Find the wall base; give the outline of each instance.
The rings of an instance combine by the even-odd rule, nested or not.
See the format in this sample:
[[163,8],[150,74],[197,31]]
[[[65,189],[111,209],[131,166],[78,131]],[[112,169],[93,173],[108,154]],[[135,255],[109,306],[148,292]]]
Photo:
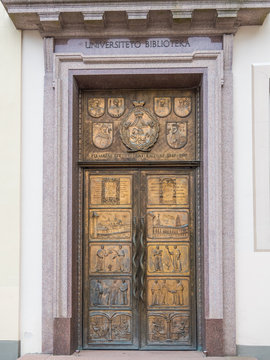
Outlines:
[[0,340],[0,360],[16,360],[20,354],[20,341],[12,340],[9,341],[5,340]]

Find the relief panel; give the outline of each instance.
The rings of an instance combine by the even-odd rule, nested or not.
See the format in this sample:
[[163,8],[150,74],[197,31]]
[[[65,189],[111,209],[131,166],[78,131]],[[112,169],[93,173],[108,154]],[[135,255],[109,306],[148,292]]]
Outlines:
[[189,177],[184,175],[182,176],[165,176],[161,175],[159,176],[148,176],[147,181],[148,202],[148,206],[169,206],[167,205],[185,207],[189,205],[189,184],[188,186]]
[[130,280],[126,278],[120,279],[114,279],[110,277],[109,279],[90,279],[90,305],[93,307],[130,307]]
[[188,314],[179,312],[163,312],[161,313],[148,311],[148,344],[178,344],[190,344],[190,319]]
[[92,240],[116,240],[114,239],[123,240],[131,240],[131,230],[132,226],[131,221],[132,214],[131,210],[94,210],[89,210],[90,238]]
[[130,264],[131,252],[130,245],[114,244],[110,245],[98,244],[91,244],[89,250],[90,248],[90,267],[89,272],[92,273],[108,274],[113,273],[131,273],[131,268]]
[[169,211],[161,210],[157,211],[149,209],[147,213],[147,234],[148,238],[153,239],[183,240],[189,240],[189,210],[173,211]]
[[89,314],[89,324],[88,339],[89,343],[106,343],[119,342],[130,343],[132,339],[132,313],[127,311],[115,312],[110,311],[106,312],[102,312],[92,311]]
[[147,301],[148,307],[155,307],[153,308],[162,307],[174,307],[189,308],[189,279],[184,278],[170,279],[162,279],[152,278],[147,280]]
[[112,162],[121,162],[174,161],[190,161],[199,160],[196,142],[197,133],[196,104],[197,99],[196,90],[129,90],[93,91],[85,91],[82,96],[81,126],[80,139],[80,161],[87,162],[105,161]]
[[189,245],[185,244],[171,244],[165,245],[161,244],[149,245],[148,243],[147,252],[147,263],[148,265],[147,270],[149,274],[168,274],[168,273],[176,275],[189,275]]
[[118,175],[110,176],[102,176],[97,175],[93,176],[90,176],[90,182],[89,180],[90,188],[90,206],[95,207],[112,207],[116,206],[131,207],[131,200],[132,176],[116,176]]

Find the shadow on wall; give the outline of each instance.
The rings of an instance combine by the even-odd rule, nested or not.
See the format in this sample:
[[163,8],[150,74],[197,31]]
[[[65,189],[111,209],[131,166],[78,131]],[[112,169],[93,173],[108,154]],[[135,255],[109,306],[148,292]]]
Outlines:
[[270,360],[270,346],[252,346],[238,345],[237,348],[237,355],[240,356],[251,356],[255,357],[259,360]]

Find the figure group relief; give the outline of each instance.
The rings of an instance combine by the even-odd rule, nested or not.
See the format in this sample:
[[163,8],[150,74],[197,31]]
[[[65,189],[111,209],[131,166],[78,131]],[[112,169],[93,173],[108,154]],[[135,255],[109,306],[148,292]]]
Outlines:
[[96,307],[105,306],[105,307],[110,306],[130,306],[130,279],[114,279],[110,278],[108,279],[92,279],[90,282],[90,301],[92,306]]
[[101,244],[102,245],[90,245],[90,273],[130,273],[131,270],[130,265],[130,257],[131,259],[130,246],[126,245],[119,244],[121,245],[114,244],[113,246],[109,245],[105,245]]
[[159,306],[164,307],[189,307],[189,280],[186,278],[169,279],[153,278],[148,280],[147,287],[147,294],[148,292],[147,301],[149,307],[155,307]]

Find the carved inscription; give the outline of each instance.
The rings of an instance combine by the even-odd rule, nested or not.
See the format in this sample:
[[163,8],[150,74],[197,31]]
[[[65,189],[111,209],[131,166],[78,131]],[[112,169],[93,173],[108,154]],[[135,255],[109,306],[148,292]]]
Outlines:
[[190,339],[190,324],[189,317],[184,314],[182,315],[178,313],[155,313],[148,312],[148,343],[188,343]]
[[132,337],[131,332],[132,325],[131,314],[130,312],[96,312],[92,311],[94,312],[90,312],[89,323],[89,342],[108,342],[108,343],[121,341],[122,342],[130,342]]
[[148,205],[151,206],[153,205],[158,206],[171,205],[188,206],[189,199],[188,178],[187,176],[158,176],[160,177],[153,176],[149,176],[147,180],[148,198]]
[[181,278],[173,279],[169,279],[152,279],[148,280],[147,288],[148,292],[147,299],[149,307],[155,307],[159,306],[166,307],[189,307],[189,280]]
[[108,206],[116,206],[118,205],[127,206],[131,205],[131,176],[100,176],[90,176],[90,205],[95,206],[100,206],[104,207]]
[[121,280],[109,278],[110,279],[94,279],[90,280],[90,300],[91,306],[99,307],[100,306],[130,306],[130,279],[123,279]]
[[189,222],[188,218],[189,214],[188,210],[176,211],[156,211],[150,210],[147,214],[147,234],[149,238],[154,239],[160,239],[162,238],[187,240],[189,236]]
[[89,214],[90,230],[90,238],[93,240],[108,240],[119,239],[123,240],[127,239],[129,240],[131,236],[131,210],[122,211],[118,210],[109,211],[103,210],[90,210]]
[[161,244],[157,245],[148,245],[147,258],[148,269],[148,273],[169,273],[174,274],[189,275],[189,245],[185,244],[178,245],[180,244],[164,245]]
[[105,245],[101,244],[97,245],[95,244],[91,244],[90,249],[90,273],[130,273],[131,270],[130,265],[130,245],[119,245],[115,244],[111,245]]

